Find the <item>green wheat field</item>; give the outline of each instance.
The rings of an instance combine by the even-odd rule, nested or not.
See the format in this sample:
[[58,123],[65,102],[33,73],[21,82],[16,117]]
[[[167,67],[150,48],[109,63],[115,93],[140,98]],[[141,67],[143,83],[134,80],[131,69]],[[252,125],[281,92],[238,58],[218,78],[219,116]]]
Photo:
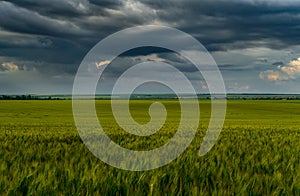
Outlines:
[[[153,195],[300,195],[300,101],[284,100],[234,100],[228,101],[226,117],[224,127],[216,144],[205,156],[198,156],[198,152],[210,118],[210,100],[199,100],[201,112],[200,123],[196,137],[184,153],[168,165],[150,171],[136,172],[121,170],[110,166],[104,163],[92,154],[83,143],[75,127],[72,111],[72,100],[12,100],[14,101],[0,101],[0,194],[7,195]],[[128,134],[117,125],[112,114],[108,100],[96,100],[96,107],[99,119],[106,132],[116,143],[129,149],[144,150],[157,148],[167,142],[176,131],[180,114],[180,108],[177,100],[167,100],[161,101],[165,106],[168,112],[168,117],[163,129],[151,136],[143,137]],[[130,107],[133,118],[140,123],[149,122],[148,107],[154,100],[135,100],[130,102]]]

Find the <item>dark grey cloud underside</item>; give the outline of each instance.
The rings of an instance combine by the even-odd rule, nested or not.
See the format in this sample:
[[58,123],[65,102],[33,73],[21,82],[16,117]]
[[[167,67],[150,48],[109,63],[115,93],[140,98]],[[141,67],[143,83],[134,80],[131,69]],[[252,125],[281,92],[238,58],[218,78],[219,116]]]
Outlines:
[[[62,0],[47,1],[43,0],[38,1],[30,0],[12,0],[8,1],[0,1],[0,28],[7,33],[4,35],[0,34],[0,55],[17,59],[21,61],[32,61],[31,66],[42,72],[57,72],[74,74],[81,60],[91,47],[103,38],[116,31],[132,26],[160,22],[182,30],[194,36],[210,51],[222,51],[261,46],[276,49],[281,49],[300,44],[299,34],[300,26],[300,1],[239,1],[235,0],[229,1],[222,0],[218,1],[205,0],[201,1],[194,0],[180,1],[160,1],[146,0],[134,3],[130,1],[101,0],[76,0],[72,1]],[[234,69],[234,65],[222,65],[220,69]],[[241,69],[240,64],[235,69]]]

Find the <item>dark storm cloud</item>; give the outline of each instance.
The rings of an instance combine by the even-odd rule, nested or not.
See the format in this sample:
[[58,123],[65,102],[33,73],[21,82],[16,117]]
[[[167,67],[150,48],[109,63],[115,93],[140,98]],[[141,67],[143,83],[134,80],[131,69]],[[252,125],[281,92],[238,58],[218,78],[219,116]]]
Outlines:
[[115,1],[109,0],[90,0],[90,4],[91,3],[98,6],[103,7],[104,7],[112,9],[116,9],[122,6],[123,5],[123,1],[121,0],[113,0]]
[[284,65],[284,63],[280,61],[281,62],[275,62],[271,64],[275,66],[280,66]]
[[228,71],[232,72],[232,71],[236,72],[251,71],[259,69],[259,67],[257,66],[252,66],[254,65],[249,66],[249,65],[247,66],[243,65],[227,64],[218,64],[219,69],[222,71]]
[[[194,36],[211,51],[221,51],[262,46],[275,49],[280,49],[300,44],[299,34],[300,28],[300,1],[289,1],[221,0],[214,1],[208,0],[165,1],[159,0],[128,1],[112,0],[49,0],[11,0],[9,1],[0,1],[0,56],[15,58],[21,61],[31,62],[41,72],[63,72],[74,74],[82,59],[91,47],[103,38],[116,31],[129,27],[146,24],[165,24],[169,26],[178,28]],[[219,66],[225,69],[235,69],[230,66]],[[164,55],[167,59],[167,53],[156,51],[160,55]],[[144,51],[144,54],[150,54],[154,51]],[[131,57],[136,54],[126,54]],[[176,61],[171,59],[172,63]]]
[[132,56],[132,57],[144,55],[148,55],[152,54],[156,53],[154,54],[164,53],[173,52],[171,51],[170,50],[158,47],[153,47],[149,46],[147,47],[141,47],[130,50],[127,51],[121,54],[120,56]]
[[149,5],[157,10],[158,16],[168,23],[170,23],[179,28],[194,35],[211,50],[225,50],[229,49],[262,46],[273,48],[285,47],[299,44],[300,40],[298,37],[300,18],[299,19],[300,7],[300,1],[288,1],[284,2],[276,1],[221,1],[215,1],[205,0],[203,1],[173,1],[167,6],[161,0],[159,4],[154,1],[144,1]]
[[36,12],[31,11],[24,8],[18,7],[11,3],[2,1],[0,3],[0,26],[4,29],[14,32],[30,34],[46,35],[55,36],[75,36],[73,35],[82,36],[88,33],[74,23],[56,19],[49,17],[43,16]]
[[91,10],[89,6],[89,1],[85,0],[71,0],[73,1],[65,0],[54,0],[50,1],[46,0],[41,0],[37,1],[33,0],[11,0],[7,2],[9,2],[13,3],[18,6],[21,7],[37,12],[43,15],[47,15],[51,14],[52,16],[56,16],[75,17],[79,17],[79,16],[88,14]]

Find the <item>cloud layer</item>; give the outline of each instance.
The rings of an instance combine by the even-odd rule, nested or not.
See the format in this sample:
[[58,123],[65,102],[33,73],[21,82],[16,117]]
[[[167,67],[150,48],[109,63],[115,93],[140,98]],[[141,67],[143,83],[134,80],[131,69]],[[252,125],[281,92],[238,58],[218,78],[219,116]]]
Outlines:
[[9,72],[19,71],[19,69],[18,65],[15,64],[11,62],[5,62],[4,64],[3,62],[0,66],[0,71]]
[[[299,59],[287,63],[292,59],[300,55],[300,41],[299,37],[300,27],[300,1],[296,0],[279,1],[275,0],[190,0],[175,0],[171,1],[149,0],[138,1],[130,0],[45,0],[2,0],[0,4],[0,71],[17,69],[6,63],[13,62],[17,65],[26,65],[27,69],[35,70],[51,79],[64,76],[72,78],[85,54],[99,41],[110,34],[128,27],[132,27],[137,25],[156,24],[171,26],[190,34],[200,41],[214,56],[220,68],[229,79],[243,75],[235,73],[246,71],[248,75],[252,77],[252,81],[260,78],[266,81],[276,81],[297,80],[299,72]],[[166,52],[155,52],[147,51],[144,58],[141,54],[128,54],[128,58],[132,57],[133,61],[138,60],[160,60],[167,59],[179,66],[180,59],[170,55]],[[284,56],[284,51],[291,50],[295,53],[291,56]],[[274,55],[277,50],[281,54],[280,58]],[[107,62],[97,62],[99,66],[109,63]],[[274,67],[263,67],[268,64]],[[241,86],[250,85],[245,82]],[[244,81],[245,77],[239,79]]]
[[295,79],[299,77],[300,75],[300,56],[298,59],[290,61],[289,64],[284,66],[278,65],[276,70],[268,70],[261,72],[259,76],[260,76],[261,79],[266,79],[272,81],[280,81],[284,80]]

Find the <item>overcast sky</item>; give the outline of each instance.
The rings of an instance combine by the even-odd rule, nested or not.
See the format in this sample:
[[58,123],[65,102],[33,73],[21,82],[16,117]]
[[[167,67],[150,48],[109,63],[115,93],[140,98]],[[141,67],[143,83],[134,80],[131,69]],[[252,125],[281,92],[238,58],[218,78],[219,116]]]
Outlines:
[[[220,69],[228,92],[269,93],[300,93],[300,1],[294,0],[183,0],[164,1],[160,0],[146,0],[142,1],[124,0],[37,0],[11,0],[9,1],[0,1],[0,94],[50,94],[59,93],[68,94],[72,92],[73,79],[80,64],[84,57],[92,47],[104,38],[120,30],[130,27],[152,24],[170,26],[183,31],[193,36],[204,45],[214,58]],[[147,51],[137,51],[123,55],[112,64],[105,76],[114,78],[122,70],[121,66],[139,61],[155,60],[171,63],[178,67],[186,67],[182,70],[188,74],[193,72],[193,68],[171,51],[146,49]],[[199,81],[199,89],[205,90],[205,83]]]

